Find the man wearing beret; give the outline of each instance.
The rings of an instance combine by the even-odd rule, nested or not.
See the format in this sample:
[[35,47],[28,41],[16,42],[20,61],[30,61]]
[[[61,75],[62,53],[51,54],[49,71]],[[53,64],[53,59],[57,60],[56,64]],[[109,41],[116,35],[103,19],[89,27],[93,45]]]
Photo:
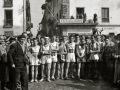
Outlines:
[[11,45],[9,50],[8,53],[8,59],[10,63],[11,67],[15,69],[15,76],[14,81],[15,79],[15,85],[13,86],[15,86],[13,90],[16,90],[18,86],[19,83],[21,83],[21,86],[22,90],[28,90],[28,80],[27,71],[26,64],[30,64],[29,63],[26,53],[27,53],[27,45],[25,43],[25,38],[27,38],[23,35],[19,35],[21,36],[18,36],[18,42],[15,43]]

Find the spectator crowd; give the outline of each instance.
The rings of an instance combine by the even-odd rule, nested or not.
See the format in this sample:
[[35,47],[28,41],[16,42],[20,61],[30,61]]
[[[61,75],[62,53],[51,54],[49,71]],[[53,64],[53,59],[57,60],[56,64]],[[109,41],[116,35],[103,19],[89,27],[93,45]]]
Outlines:
[[81,35],[75,34],[68,36],[62,36],[60,37],[55,35],[51,37],[47,36],[43,36],[39,35],[35,38],[29,38],[25,32],[18,36],[16,36],[8,37],[4,35],[0,35],[0,82],[2,90],[28,90],[28,82],[30,81],[31,83],[36,82],[40,82],[45,81],[49,82],[54,81],[59,79],[66,80],[71,79],[75,79],[79,80],[84,79],[96,80],[101,79],[105,80],[111,84],[112,85],[119,85],[120,83],[120,34],[116,35],[117,36],[103,35]]

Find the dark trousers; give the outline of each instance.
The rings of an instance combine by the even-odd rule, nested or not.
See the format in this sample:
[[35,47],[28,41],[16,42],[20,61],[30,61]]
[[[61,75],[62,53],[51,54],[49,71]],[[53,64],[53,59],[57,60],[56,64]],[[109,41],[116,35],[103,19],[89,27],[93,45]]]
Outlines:
[[104,61],[104,69],[103,67],[104,71],[103,69],[104,73],[104,78],[110,82],[114,81],[113,80],[114,74],[115,64],[115,60],[112,58],[106,57]]
[[15,73],[15,69],[10,66],[9,67],[9,79],[8,88],[11,90],[13,90],[15,86],[14,85],[15,81],[14,83],[15,79],[14,81]]
[[86,78],[87,74],[87,65],[86,67],[87,63],[86,62],[82,62],[81,65],[81,76],[82,78]]
[[1,90],[1,80],[0,82],[0,90]]
[[103,62],[102,61],[98,61],[97,66],[98,64],[97,68],[98,67],[99,76],[103,76]]
[[90,62],[86,62],[86,79],[89,79],[91,77],[90,68],[91,70],[90,66]]
[[90,67],[91,79],[97,79],[98,77],[98,69],[97,64],[97,60],[91,60],[90,63]]
[[28,90],[28,80],[27,69],[25,65],[23,68],[15,68],[15,90],[16,90],[16,89],[18,86],[18,84],[22,84],[21,85],[22,90]]

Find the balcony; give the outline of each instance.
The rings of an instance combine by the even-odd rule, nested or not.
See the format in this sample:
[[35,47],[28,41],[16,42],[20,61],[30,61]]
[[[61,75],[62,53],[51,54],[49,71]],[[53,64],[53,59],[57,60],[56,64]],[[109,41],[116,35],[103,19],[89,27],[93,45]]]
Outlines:
[[13,24],[13,19],[6,19],[4,22],[4,28],[12,28]]
[[60,19],[58,26],[59,25],[66,25],[64,26],[69,25],[73,25],[86,26],[86,25],[89,26],[95,26],[99,23],[93,23],[93,20],[90,19],[88,20],[84,23],[84,19]]
[[4,7],[12,7],[13,6],[12,1],[13,0],[4,0]]

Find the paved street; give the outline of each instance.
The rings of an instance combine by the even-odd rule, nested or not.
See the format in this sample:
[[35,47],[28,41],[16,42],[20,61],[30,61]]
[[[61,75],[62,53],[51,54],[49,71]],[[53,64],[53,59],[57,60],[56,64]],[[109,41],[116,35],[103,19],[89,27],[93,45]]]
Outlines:
[[97,81],[85,80],[79,80],[81,81],[73,80],[58,80],[50,82],[43,81],[45,82],[31,83],[29,85],[29,90],[120,90],[118,88],[114,88],[109,85],[109,84],[102,80]]

